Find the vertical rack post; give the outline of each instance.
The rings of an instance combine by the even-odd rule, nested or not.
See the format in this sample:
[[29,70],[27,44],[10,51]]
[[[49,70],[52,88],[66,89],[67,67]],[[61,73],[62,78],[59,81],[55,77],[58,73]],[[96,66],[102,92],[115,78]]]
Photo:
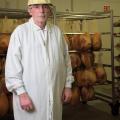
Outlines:
[[110,25],[111,29],[111,66],[112,70],[111,68],[112,75],[111,73],[112,77],[111,75],[112,79],[112,101],[114,104],[116,100],[114,99],[116,98],[115,93],[115,82],[114,75],[115,77],[114,73],[115,75],[114,70],[114,43],[113,32],[114,34],[113,25],[113,10],[111,10],[110,13],[110,23],[111,27]]

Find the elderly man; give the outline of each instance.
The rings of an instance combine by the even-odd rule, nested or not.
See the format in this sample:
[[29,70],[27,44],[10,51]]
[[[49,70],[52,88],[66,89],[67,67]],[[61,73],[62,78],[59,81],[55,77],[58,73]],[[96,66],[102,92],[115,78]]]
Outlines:
[[51,15],[52,7],[50,0],[28,0],[28,11],[31,17],[28,22],[18,26],[14,31],[11,36],[7,54],[5,70],[5,75],[6,85],[9,91],[13,93],[13,102],[14,114],[15,120],[62,120],[62,102],[69,102],[71,97],[71,85],[74,80],[72,74],[71,64],[66,43],[63,39],[62,33],[58,27],[54,25],[47,24],[48,17]]

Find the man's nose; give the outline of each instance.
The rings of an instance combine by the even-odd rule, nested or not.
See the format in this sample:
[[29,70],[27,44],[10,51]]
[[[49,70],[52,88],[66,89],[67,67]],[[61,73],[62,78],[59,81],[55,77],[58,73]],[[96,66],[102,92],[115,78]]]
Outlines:
[[42,6],[39,6],[39,10],[42,12],[44,12],[44,6],[40,5]]

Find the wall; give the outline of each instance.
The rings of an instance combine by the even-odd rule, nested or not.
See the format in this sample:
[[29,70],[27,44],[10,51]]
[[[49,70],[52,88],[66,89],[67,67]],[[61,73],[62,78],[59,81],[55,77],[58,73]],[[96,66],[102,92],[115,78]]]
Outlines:
[[119,14],[120,15],[119,7],[120,5],[120,1],[118,0],[74,0],[74,11],[81,12],[96,11],[103,11],[104,5],[110,5],[110,8],[114,10],[115,14]]
[[[26,9],[26,6],[27,0],[0,0],[0,8],[5,8],[18,9]],[[11,3],[11,1],[12,1],[12,2]]]
[[[120,0],[51,0],[54,5],[56,6],[58,12],[59,11],[64,11],[68,10],[71,11],[73,6],[73,11],[78,12],[82,12],[97,11],[101,11],[103,10],[103,6],[106,4],[109,4],[111,8],[112,9],[113,9],[115,14],[117,15],[119,14],[120,16],[120,12],[119,8],[120,4]],[[26,4],[27,6],[27,0],[12,0],[12,3],[11,0],[0,0],[0,8],[10,8],[21,9],[25,9],[27,8]],[[73,4],[70,3],[73,2]]]

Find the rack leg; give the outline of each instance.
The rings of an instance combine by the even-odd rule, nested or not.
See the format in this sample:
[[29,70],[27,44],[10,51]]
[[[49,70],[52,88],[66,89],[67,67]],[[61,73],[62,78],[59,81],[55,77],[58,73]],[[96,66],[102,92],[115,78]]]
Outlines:
[[111,111],[112,115],[117,116],[115,115],[119,115],[119,109],[120,105],[119,101],[116,101],[116,103],[110,103],[111,109]]

